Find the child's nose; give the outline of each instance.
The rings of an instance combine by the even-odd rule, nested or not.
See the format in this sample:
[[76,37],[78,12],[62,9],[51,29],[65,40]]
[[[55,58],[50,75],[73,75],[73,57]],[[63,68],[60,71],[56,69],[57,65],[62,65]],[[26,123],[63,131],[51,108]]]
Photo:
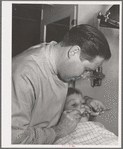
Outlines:
[[86,109],[84,105],[81,105],[80,110],[81,114],[85,112]]

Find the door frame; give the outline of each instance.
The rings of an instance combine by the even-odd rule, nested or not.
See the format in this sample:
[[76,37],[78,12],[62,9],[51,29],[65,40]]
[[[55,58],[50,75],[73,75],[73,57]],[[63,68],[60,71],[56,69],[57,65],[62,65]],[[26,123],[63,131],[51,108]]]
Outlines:
[[58,21],[65,18],[70,17],[70,21],[69,28],[70,29],[74,26],[78,24],[73,24],[72,25],[72,20],[76,20],[76,23],[77,23],[78,5],[65,5],[66,9],[67,7],[69,8],[64,10],[64,8],[61,12],[61,10],[57,11],[57,13],[52,15],[53,16],[51,16],[47,18],[46,17],[44,13],[45,13],[45,12],[42,7],[42,16],[41,21],[42,21],[41,25],[42,23],[41,29],[42,27],[41,31],[42,29],[41,33],[43,34],[43,36],[41,35],[44,43],[45,41],[46,43],[46,35],[47,25],[54,22]]

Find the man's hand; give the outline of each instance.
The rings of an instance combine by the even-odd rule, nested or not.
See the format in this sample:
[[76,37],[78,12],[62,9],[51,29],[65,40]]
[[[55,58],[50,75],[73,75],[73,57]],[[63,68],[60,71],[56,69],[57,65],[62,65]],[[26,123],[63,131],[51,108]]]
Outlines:
[[56,133],[56,139],[55,141],[58,139],[63,137],[71,133],[72,132],[73,132],[81,118],[81,113],[79,111],[75,110],[71,110],[67,111],[64,111],[58,124],[58,125],[53,127],[53,128]]
[[89,115],[96,116],[100,114],[104,113],[105,108],[104,104],[100,101],[87,96],[85,96],[84,99],[86,100],[86,104],[91,108],[89,109],[93,109],[89,112],[91,114]]

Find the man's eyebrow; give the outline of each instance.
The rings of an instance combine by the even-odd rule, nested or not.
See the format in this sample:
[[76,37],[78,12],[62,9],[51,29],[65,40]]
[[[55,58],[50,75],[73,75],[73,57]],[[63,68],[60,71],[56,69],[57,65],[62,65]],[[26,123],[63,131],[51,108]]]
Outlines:
[[94,71],[95,69],[94,70],[90,68],[87,68],[86,66],[85,70],[88,71]]
[[86,68],[85,71],[94,71],[92,69],[88,68]]

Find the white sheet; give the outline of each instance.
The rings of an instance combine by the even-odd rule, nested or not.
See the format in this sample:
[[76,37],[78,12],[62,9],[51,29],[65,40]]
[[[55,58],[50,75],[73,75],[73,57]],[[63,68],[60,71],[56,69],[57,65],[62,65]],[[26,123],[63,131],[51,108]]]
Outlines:
[[118,137],[113,133],[104,128],[102,124],[100,123],[88,121],[89,122],[83,122],[78,124],[74,132],[73,132],[65,137],[58,140],[53,144],[68,145],[118,145]]

